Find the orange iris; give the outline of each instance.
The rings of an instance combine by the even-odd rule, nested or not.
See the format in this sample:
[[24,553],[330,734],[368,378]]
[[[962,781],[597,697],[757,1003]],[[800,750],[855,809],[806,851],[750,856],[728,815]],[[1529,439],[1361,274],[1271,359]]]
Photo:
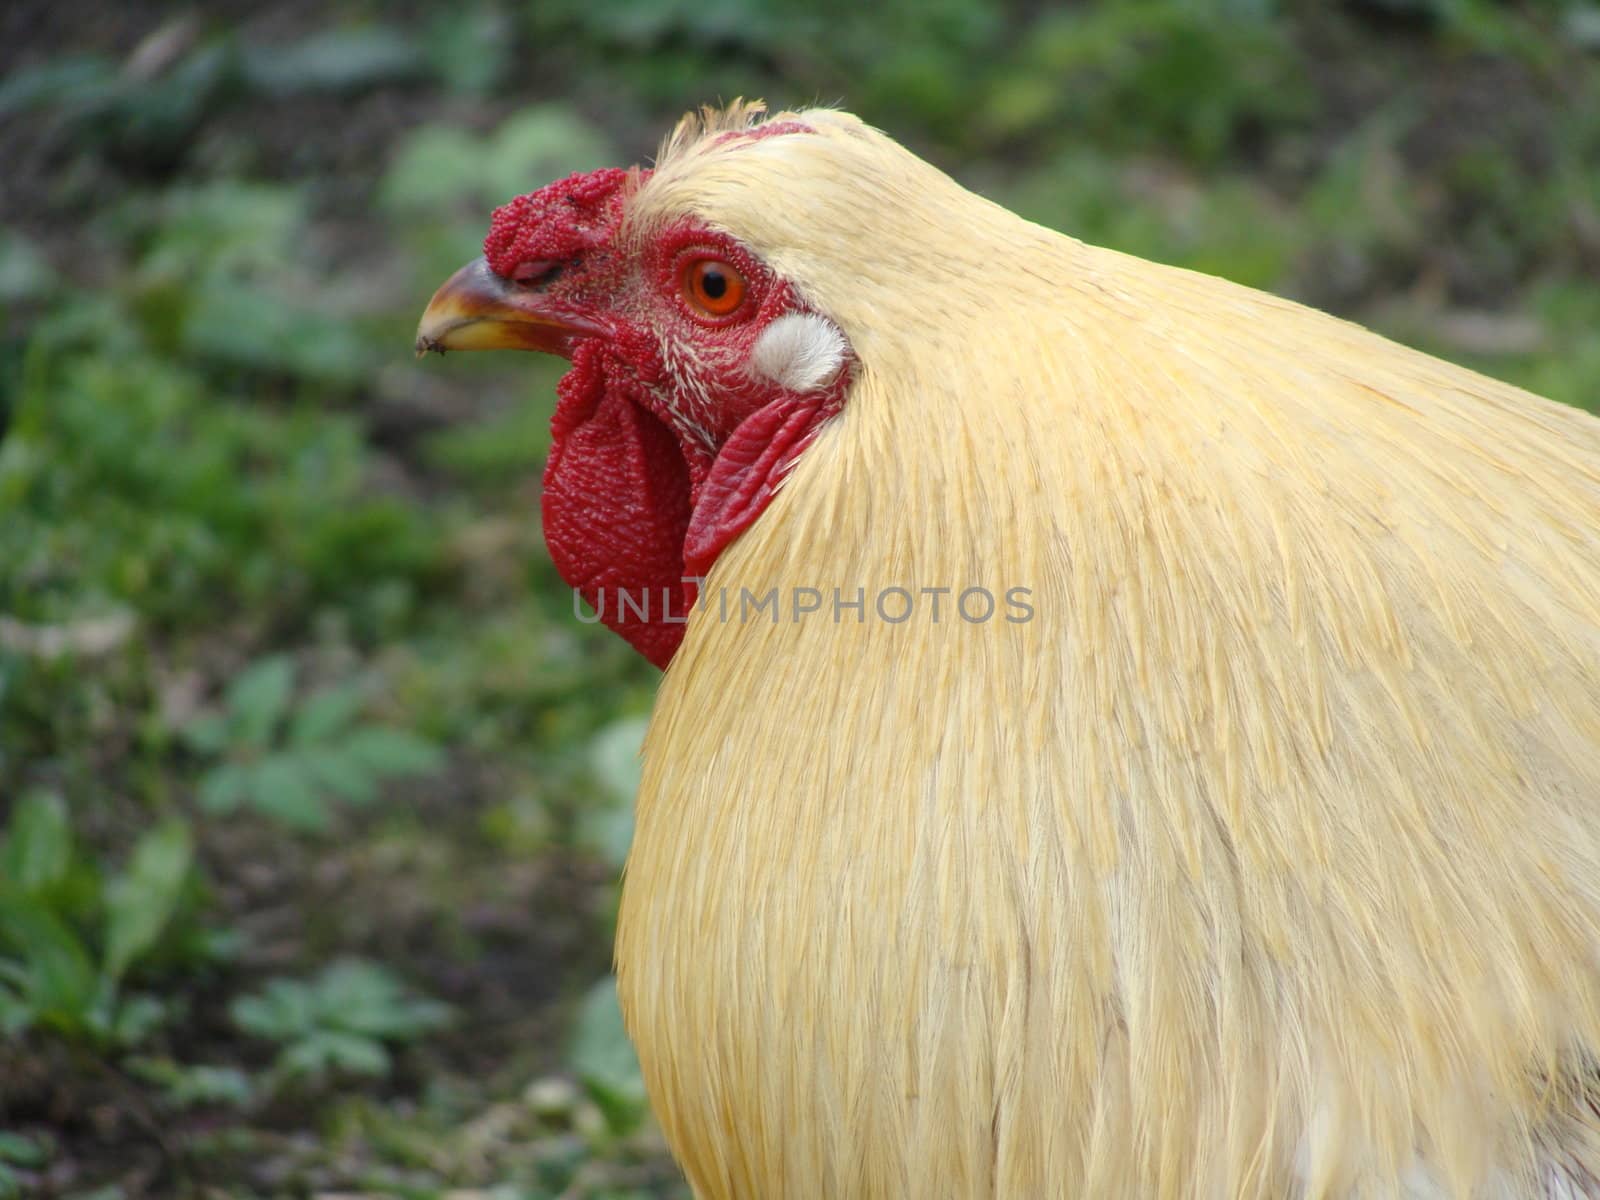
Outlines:
[[746,281],[740,272],[730,264],[721,260],[705,258],[692,261],[684,271],[683,290],[690,303],[707,316],[724,317],[734,312],[741,304],[746,294]]

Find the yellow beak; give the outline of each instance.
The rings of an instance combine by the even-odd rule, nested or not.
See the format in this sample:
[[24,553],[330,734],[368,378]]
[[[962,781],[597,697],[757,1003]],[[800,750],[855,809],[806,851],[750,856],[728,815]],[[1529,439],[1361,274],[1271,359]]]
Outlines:
[[415,346],[418,356],[431,351],[512,349],[541,351],[570,358],[573,341],[583,337],[605,335],[607,330],[591,318],[568,310],[539,290],[512,283],[493,272],[482,256],[460,268],[435,292],[419,322]]

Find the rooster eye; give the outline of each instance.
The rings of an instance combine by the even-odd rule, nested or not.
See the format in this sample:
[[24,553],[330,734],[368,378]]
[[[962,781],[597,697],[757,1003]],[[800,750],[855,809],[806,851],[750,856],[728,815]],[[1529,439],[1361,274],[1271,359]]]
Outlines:
[[695,309],[710,317],[724,317],[734,312],[744,300],[747,283],[741,273],[728,262],[712,259],[697,259],[690,262],[684,272],[682,286],[686,297]]
[[525,287],[540,288],[547,287],[559,279],[568,264],[559,261],[531,260],[518,263],[511,276],[514,283]]

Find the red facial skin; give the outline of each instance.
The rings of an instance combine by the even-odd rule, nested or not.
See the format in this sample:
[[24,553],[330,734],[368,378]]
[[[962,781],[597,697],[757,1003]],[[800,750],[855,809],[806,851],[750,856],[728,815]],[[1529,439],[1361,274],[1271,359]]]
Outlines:
[[[564,342],[573,366],[560,382],[542,505],[544,536],[558,571],[613,628],[658,667],[666,668],[680,642],[697,590],[690,577],[703,576],[723,549],[761,515],[791,463],[841,404],[853,370],[851,361],[822,392],[795,394],[746,368],[756,339],[780,315],[806,311],[790,287],[733,239],[684,220],[633,246],[616,243],[628,197],[639,181],[623,171],[604,170],[560,180],[497,210],[484,248],[488,264],[499,276],[518,285],[526,301],[605,333],[570,336]],[[726,316],[710,316],[684,294],[686,267],[704,257],[732,265],[746,280],[743,301]],[[648,620],[636,611],[648,599]]]

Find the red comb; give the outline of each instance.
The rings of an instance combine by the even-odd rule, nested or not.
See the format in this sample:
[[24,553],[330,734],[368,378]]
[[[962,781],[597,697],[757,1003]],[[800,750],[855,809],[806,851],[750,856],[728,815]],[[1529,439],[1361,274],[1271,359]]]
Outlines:
[[565,262],[608,242],[621,219],[623,188],[631,172],[618,168],[607,168],[573,175],[516,198],[495,210],[483,249],[490,268],[503,277],[512,278],[518,266],[526,262]]

